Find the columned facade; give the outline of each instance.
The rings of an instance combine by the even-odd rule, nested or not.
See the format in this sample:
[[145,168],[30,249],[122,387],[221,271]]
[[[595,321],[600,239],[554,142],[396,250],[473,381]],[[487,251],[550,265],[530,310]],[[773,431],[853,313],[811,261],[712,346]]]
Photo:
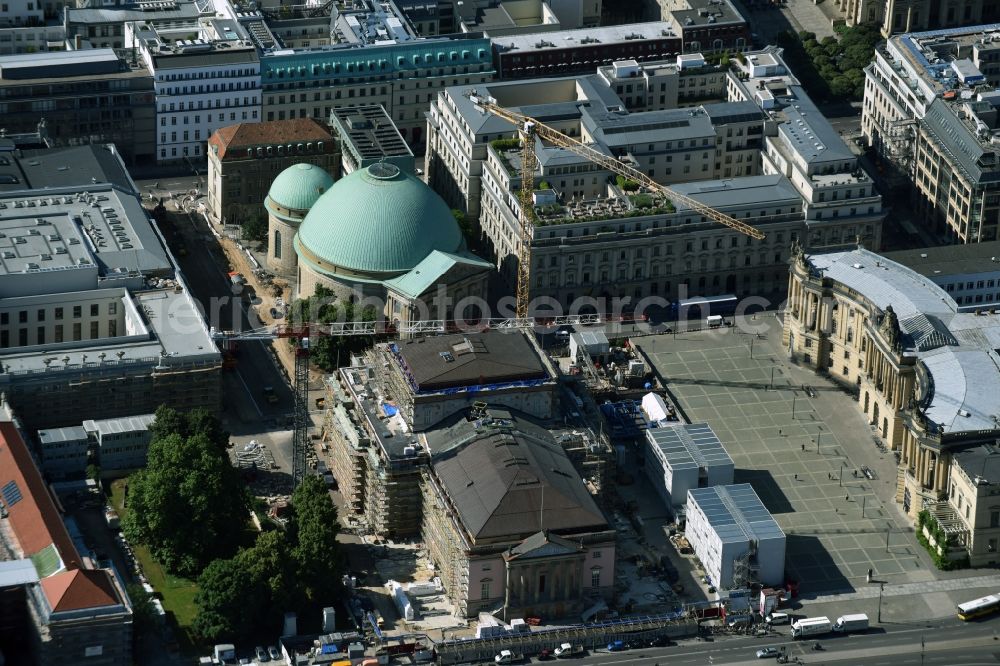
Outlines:
[[[782,344],[792,360],[853,389],[873,435],[894,452],[899,462],[896,499],[910,519],[930,504],[946,499],[952,452],[974,445],[983,438],[993,441],[996,430],[961,430],[949,422],[948,429],[927,416],[932,409],[941,411],[934,400],[951,399],[944,394],[946,383],[956,379],[950,373],[938,376],[937,386],[923,359],[923,353],[935,350],[950,351],[958,345],[937,315],[909,314],[902,327],[892,304],[877,304],[875,298],[885,298],[885,291],[873,287],[869,295],[830,276],[830,271],[819,269],[797,248],[791,262]],[[857,271],[874,268],[884,271],[909,270],[859,249]],[[934,329],[929,333],[908,322],[923,318]],[[989,391],[989,387],[968,385],[966,392]],[[958,416],[968,418],[968,412],[957,406]]]

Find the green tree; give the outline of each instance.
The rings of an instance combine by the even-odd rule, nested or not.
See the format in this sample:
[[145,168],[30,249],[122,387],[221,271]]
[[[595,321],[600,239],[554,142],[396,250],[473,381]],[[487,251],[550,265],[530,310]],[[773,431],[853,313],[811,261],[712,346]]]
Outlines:
[[289,536],[294,544],[292,553],[297,566],[298,577],[309,600],[319,604],[325,604],[335,595],[339,587],[340,573],[342,569],[341,556],[336,538],[339,530],[337,512],[323,480],[319,476],[311,475],[305,478],[295,490],[291,499],[293,515],[289,523]]
[[[298,299],[291,304],[288,319],[291,325],[317,324],[327,324],[337,322],[364,321],[368,322],[375,321],[378,314],[374,307],[370,306],[360,308],[350,301],[337,301],[333,292],[321,285],[317,285],[314,296],[307,299]],[[337,367],[338,359],[347,360],[352,352],[360,351],[371,344],[371,336],[332,336],[316,335],[310,339],[310,360],[318,367],[326,371],[330,371]],[[297,340],[290,340],[291,345],[297,344]]]
[[240,544],[249,511],[249,497],[238,473],[216,441],[204,432],[164,434],[154,423],[154,437],[149,448],[147,467],[133,474],[128,483],[128,511],[121,527],[128,539],[148,546],[153,556],[169,570],[184,575],[194,575],[212,560],[232,554]]
[[[458,209],[451,209],[451,212],[463,235],[467,243],[470,247],[475,245],[477,241],[475,230],[472,224],[464,212]],[[548,188],[539,186],[543,189]],[[543,185],[545,184],[543,180]]]
[[133,622],[137,634],[141,635],[155,627],[157,617],[157,613],[153,601],[153,596],[148,592],[139,584],[127,584],[126,591],[132,606],[133,614]]
[[198,593],[195,600],[199,609],[193,625],[196,632],[207,641],[248,641],[259,635],[273,634],[279,630],[284,611],[298,609],[301,601],[295,576],[295,563],[291,555],[286,535],[280,530],[260,533],[253,547],[242,549],[232,558],[217,560],[209,564],[198,578]]

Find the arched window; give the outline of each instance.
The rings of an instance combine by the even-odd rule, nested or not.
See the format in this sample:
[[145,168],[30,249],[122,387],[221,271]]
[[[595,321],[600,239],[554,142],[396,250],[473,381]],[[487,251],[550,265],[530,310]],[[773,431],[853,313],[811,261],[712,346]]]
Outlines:
[[276,259],[281,259],[281,234],[280,230],[274,230],[273,249],[273,254]]

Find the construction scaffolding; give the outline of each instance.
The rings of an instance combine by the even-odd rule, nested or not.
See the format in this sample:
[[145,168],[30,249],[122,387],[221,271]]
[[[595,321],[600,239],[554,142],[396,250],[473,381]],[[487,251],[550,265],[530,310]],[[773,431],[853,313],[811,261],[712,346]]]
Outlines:
[[463,617],[467,615],[468,579],[469,561],[467,547],[460,536],[445,502],[443,492],[435,480],[431,467],[423,469],[423,525],[422,536],[427,548],[427,556],[435,565],[437,574],[441,579],[446,594],[456,609],[456,613]]
[[509,634],[502,637],[465,640],[449,640],[436,644],[439,664],[452,664],[481,661],[491,661],[496,654],[505,649],[516,653],[535,653],[545,648],[553,649],[565,643],[582,646],[587,649],[602,648],[610,642],[629,639],[648,640],[662,636],[674,639],[692,636],[698,634],[698,623],[690,617],[686,609],[679,610],[661,615],[631,618],[599,623],[575,625],[545,629],[524,634]]

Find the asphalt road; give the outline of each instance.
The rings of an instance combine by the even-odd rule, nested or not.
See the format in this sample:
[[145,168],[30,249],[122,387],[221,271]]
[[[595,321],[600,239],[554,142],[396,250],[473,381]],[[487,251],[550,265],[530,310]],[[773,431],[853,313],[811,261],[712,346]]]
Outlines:
[[883,666],[924,663],[956,666],[999,663],[995,654],[1000,654],[1000,643],[997,639],[1000,618],[977,623],[963,623],[953,620],[931,626],[904,625],[873,629],[870,633],[844,636],[832,635],[817,638],[823,648],[820,652],[812,650],[813,640],[792,641],[787,635],[778,638],[724,637],[710,642],[684,641],[672,647],[639,649],[621,652],[592,651],[582,661],[588,664],[651,666],[655,664],[762,664],[775,663],[774,659],[756,659],[756,651],[765,646],[784,647],[790,661],[796,657],[804,664],[843,664],[853,666]]
[[[209,325],[221,330],[246,331],[262,326],[253,314],[251,305],[245,296],[235,295],[223,264],[212,251],[218,245],[201,216],[179,213],[173,218],[177,220],[176,230],[185,241],[187,254],[177,258],[193,295],[202,307]],[[272,342],[247,341],[239,343],[238,363],[236,369],[224,372],[224,409],[244,423],[262,421],[273,427],[279,425],[293,410],[293,394],[268,348]],[[273,386],[278,399],[277,403],[267,403],[262,390],[266,386]],[[248,424],[249,430],[261,429]]]

